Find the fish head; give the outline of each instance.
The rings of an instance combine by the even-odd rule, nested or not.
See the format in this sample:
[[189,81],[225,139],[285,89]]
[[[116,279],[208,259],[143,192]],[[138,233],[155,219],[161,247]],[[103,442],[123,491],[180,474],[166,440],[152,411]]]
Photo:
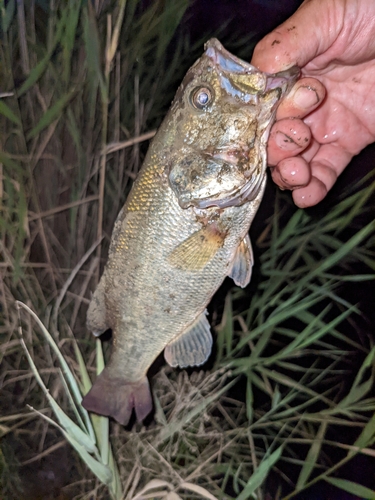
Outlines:
[[170,187],[174,192],[182,208],[194,207],[198,208],[238,206],[255,198],[261,188],[266,172],[266,143],[278,104],[299,76],[299,69],[295,67],[283,72],[271,75],[262,72],[250,64],[232,55],[216,39],[212,39],[206,44],[204,53],[187,73],[177,93],[161,130],[163,134]]

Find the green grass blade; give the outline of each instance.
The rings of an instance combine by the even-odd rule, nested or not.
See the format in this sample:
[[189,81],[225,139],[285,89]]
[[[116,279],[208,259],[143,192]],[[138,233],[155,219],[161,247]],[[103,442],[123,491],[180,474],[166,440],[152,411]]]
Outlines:
[[[98,425],[97,428],[97,433],[100,450],[101,457],[104,464],[108,464],[109,456],[109,418],[102,416],[97,416]],[[105,365],[101,341],[100,339],[96,339],[96,345],[97,367],[97,376],[103,371]]]
[[66,21],[67,13],[67,9],[63,10],[61,19],[58,22],[56,29],[56,33],[52,45],[45,55],[35,67],[31,70],[29,75],[25,81],[18,90],[17,93],[18,97],[22,96],[25,93],[38,81],[46,70],[55,49],[61,38]]
[[52,397],[41,378],[23,339],[21,338],[21,343],[35,377],[39,385],[42,389],[50,404],[61,426],[67,433],[90,453],[98,453],[96,446],[89,435],[84,432],[77,424],[70,419]]
[[216,327],[217,336],[216,339],[217,352],[216,357],[216,364],[218,364],[222,361],[225,356],[224,353],[228,354],[232,351],[233,333],[233,316],[232,301],[232,297],[229,292],[226,297],[222,319],[220,325]]
[[64,109],[73,98],[77,92],[75,90],[71,90],[57,100],[54,105],[49,108],[43,115],[37,124],[27,135],[27,139],[31,139],[40,133],[44,129],[50,125],[53,121],[59,119]]
[[[365,426],[360,435],[355,442],[353,446],[355,448],[357,447],[361,449],[372,445],[375,441],[375,413]],[[355,452],[354,453],[351,449],[348,454],[348,456],[352,456]]]
[[85,362],[76,341],[74,339],[74,349],[76,358],[78,362],[80,376],[82,383],[82,391],[83,395],[86,395],[90,389],[91,389],[92,385],[86,366]]
[[10,108],[6,105],[4,101],[0,98],[0,113],[15,124],[19,126],[21,126],[21,122],[18,116],[16,116]]
[[92,86],[94,87],[98,84],[100,88],[103,102],[107,102],[108,98],[106,85],[101,66],[101,51],[97,25],[93,14],[90,8],[86,8],[84,11],[83,21],[84,35],[85,48],[87,56],[87,62]]
[[97,476],[100,481],[108,486],[111,485],[113,479],[111,470],[108,466],[101,463],[88,453],[87,449],[68,432],[63,431],[63,434],[66,439],[78,453],[81,458],[93,473]]
[[69,0],[67,8],[67,19],[64,31],[61,38],[61,44],[63,48],[63,79],[66,86],[69,82],[71,70],[71,65],[72,57],[74,53],[74,47],[75,41],[77,34],[77,28],[80,15],[81,11],[82,0],[75,1]]
[[14,17],[15,12],[16,0],[9,0],[5,8],[4,9],[4,4],[5,3],[1,2],[2,6],[1,5],[2,29],[4,34],[7,33],[10,26]]
[[75,417],[78,422],[79,426],[81,429],[85,429],[85,424],[80,413],[77,408],[77,406],[73,398],[66,381],[61,371],[62,370],[59,370],[61,382],[63,386],[64,391],[69,402],[70,406],[74,413]]
[[330,484],[346,492],[366,500],[375,500],[375,491],[361,485],[352,481],[336,478],[327,477],[323,479]]
[[374,232],[375,228],[375,221],[371,222],[361,229],[345,243],[335,252],[326,259],[321,262],[306,278],[304,281],[310,280],[312,276],[316,276],[330,268],[336,265],[348,254],[355,248],[359,245]]
[[250,498],[255,495],[256,490],[263,484],[269,473],[272,468],[275,464],[280,458],[283,450],[283,446],[281,446],[278,448],[268,456],[262,460],[258,467],[252,475],[248,481],[243,491],[238,495],[236,500],[246,500]]
[[76,402],[80,404],[82,400],[82,396],[78,385],[76,380],[73,375],[65,359],[53,338],[37,315],[25,304],[20,301],[15,302],[19,308],[20,307],[27,311],[35,320],[48,343],[56,355],[61,366],[63,373],[67,380],[69,386],[75,398]]
[[254,407],[253,409],[254,402],[254,398],[253,394],[251,378],[247,376],[246,387],[246,413],[249,424],[251,424],[253,420],[254,416]]
[[17,306],[22,308],[28,312],[33,317],[51,348],[56,355],[61,366],[63,375],[66,379],[75,401],[83,414],[86,425],[86,428],[89,433],[91,441],[94,439],[94,432],[87,412],[81,405],[82,399],[82,395],[78,384],[65,359],[54,340],[37,315],[25,304],[19,301],[16,301]]
[[328,424],[328,420],[322,422],[316,435],[311,445],[298,478],[296,486],[296,490],[300,490],[303,489],[311,475],[318,461],[319,456]]

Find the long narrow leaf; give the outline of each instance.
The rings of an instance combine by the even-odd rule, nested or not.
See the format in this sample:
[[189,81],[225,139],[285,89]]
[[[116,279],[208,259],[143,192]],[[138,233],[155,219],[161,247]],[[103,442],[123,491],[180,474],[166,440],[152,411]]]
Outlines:
[[270,455],[262,460],[258,467],[251,477],[248,481],[244,489],[237,498],[236,500],[246,500],[250,498],[254,495],[257,489],[263,484],[269,473],[272,468],[275,464],[280,458],[283,450],[283,446],[280,446]]
[[19,126],[21,125],[21,122],[18,116],[16,116],[13,112],[5,103],[1,98],[0,101],[0,113],[15,124]]
[[349,480],[328,477],[324,480],[334,486],[342,490],[352,494],[358,497],[368,500],[375,500],[375,491]]
[[40,133],[44,129],[50,125],[53,121],[60,118],[62,112],[69,102],[74,96],[76,92],[75,90],[71,90],[64,95],[52,106],[45,112],[35,127],[28,133],[27,138],[30,139],[34,137]]
[[304,487],[311,475],[318,461],[319,456],[321,448],[323,443],[323,439],[328,425],[328,420],[322,422],[309,450],[298,478],[296,486],[296,490],[300,490],[304,488]]

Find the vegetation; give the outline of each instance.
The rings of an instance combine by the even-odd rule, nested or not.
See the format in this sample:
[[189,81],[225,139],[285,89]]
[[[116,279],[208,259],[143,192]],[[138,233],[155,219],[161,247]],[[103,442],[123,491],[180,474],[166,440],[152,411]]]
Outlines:
[[[211,309],[216,349],[209,364],[202,370],[174,370],[162,365],[151,378],[156,413],[145,425],[135,424],[126,429],[103,417],[89,415],[79,403],[103,364],[109,342],[95,341],[84,327],[87,305],[105,261],[112,226],[140,166],[149,139],[162,118],[185,71],[202,50],[202,42],[191,44],[181,21],[188,6],[187,0],[122,1],[32,0],[0,2],[1,25],[0,56],[0,205],[1,297],[0,342],[0,496],[5,499],[42,497],[59,490],[63,498],[166,499],[191,498],[296,498],[320,480],[363,498],[375,498],[375,492],[355,480],[345,480],[340,468],[360,455],[374,464],[375,417],[374,370],[375,348],[371,336],[357,333],[362,311],[341,293],[346,282],[360,288],[375,277],[374,224],[369,214],[369,198],[374,195],[375,183],[371,175],[353,190],[344,192],[321,218],[292,207],[287,195],[277,194],[274,212],[254,244],[258,256],[251,285],[245,291],[233,287],[222,302],[215,300]],[[38,482],[46,484],[48,491],[40,491]]]

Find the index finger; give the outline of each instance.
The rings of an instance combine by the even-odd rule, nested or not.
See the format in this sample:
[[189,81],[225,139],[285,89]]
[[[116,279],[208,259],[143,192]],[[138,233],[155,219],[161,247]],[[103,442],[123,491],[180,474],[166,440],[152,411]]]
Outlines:
[[313,59],[327,50],[332,44],[341,30],[344,22],[345,2],[329,2],[325,0],[318,0],[312,1],[306,0],[290,18],[266,36],[256,45],[251,63],[262,71],[270,73],[277,73],[296,65],[302,68]]

